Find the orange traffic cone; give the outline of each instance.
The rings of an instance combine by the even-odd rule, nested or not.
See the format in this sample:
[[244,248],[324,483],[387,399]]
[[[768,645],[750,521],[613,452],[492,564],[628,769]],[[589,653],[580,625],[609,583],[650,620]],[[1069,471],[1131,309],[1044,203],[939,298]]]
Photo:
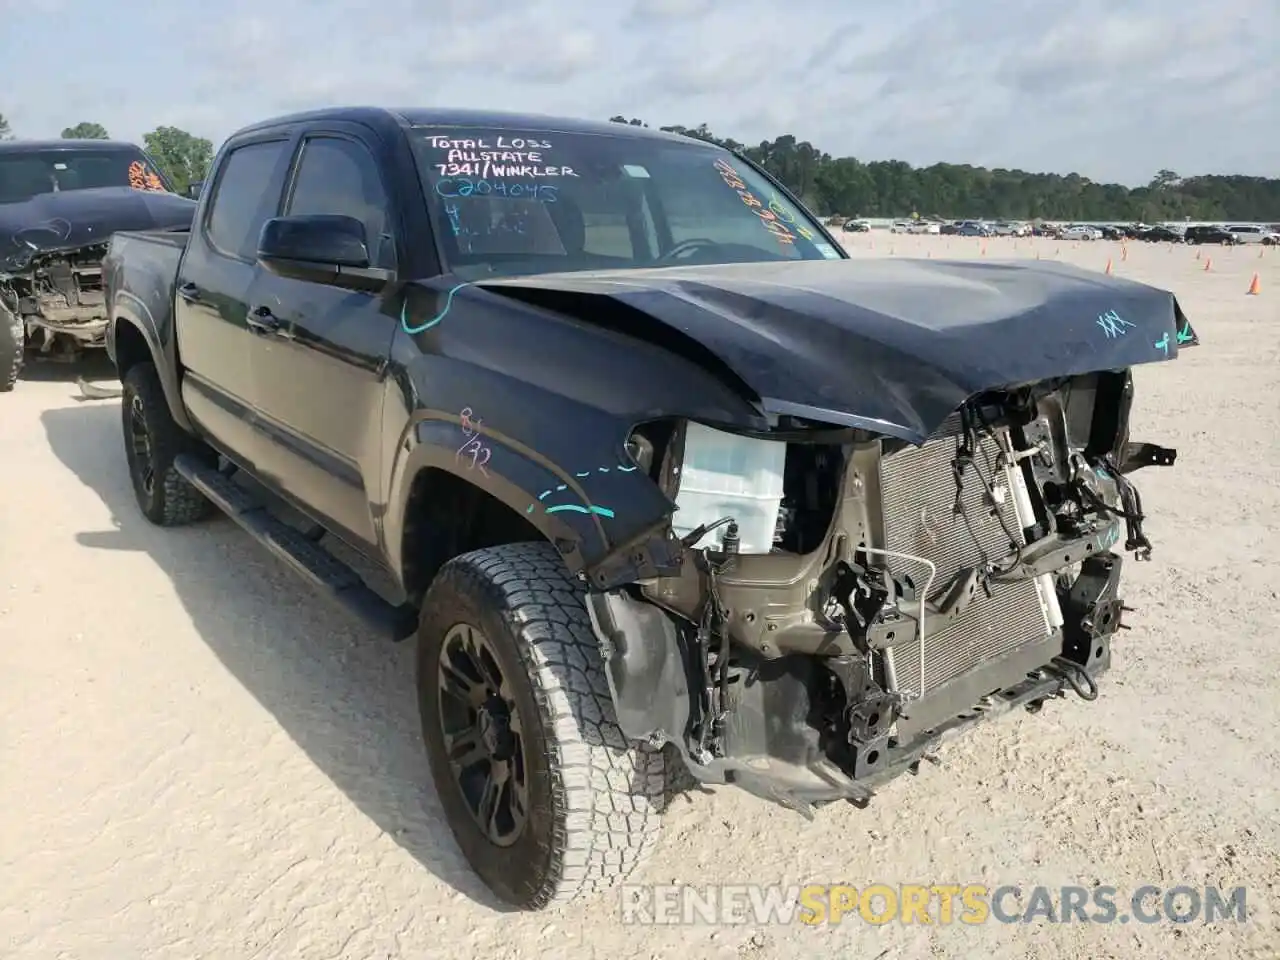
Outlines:
[[1212,257],[1205,259],[1205,263],[1204,270],[1206,272],[1210,272],[1212,263]]
[[1260,295],[1260,278],[1258,273],[1254,271],[1250,285],[1247,291],[1247,295]]
[[1127,261],[1127,246],[1122,244],[1121,257],[1122,261]]
[[1111,258],[1108,258],[1105,269],[1105,275],[1111,275],[1113,271],[1113,266]]

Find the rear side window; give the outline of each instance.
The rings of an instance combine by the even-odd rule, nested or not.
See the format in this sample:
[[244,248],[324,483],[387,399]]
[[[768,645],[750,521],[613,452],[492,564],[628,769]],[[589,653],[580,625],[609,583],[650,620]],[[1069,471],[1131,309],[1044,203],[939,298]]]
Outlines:
[[207,237],[219,251],[229,256],[250,260],[256,256],[257,243],[263,223],[274,214],[279,197],[274,175],[287,147],[287,141],[281,140],[245,145],[232,150],[221,165],[207,221]]

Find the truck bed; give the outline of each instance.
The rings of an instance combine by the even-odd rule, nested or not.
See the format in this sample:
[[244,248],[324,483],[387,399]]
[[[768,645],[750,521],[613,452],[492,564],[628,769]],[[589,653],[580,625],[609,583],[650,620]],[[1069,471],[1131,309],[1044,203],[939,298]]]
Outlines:
[[157,230],[117,231],[113,236],[113,246],[116,239],[129,239],[180,249],[184,249],[190,239],[190,230]]
[[[172,350],[174,287],[180,264],[190,236],[190,231],[147,230],[118,232],[112,236],[102,267],[108,316],[114,320],[130,318],[138,329],[153,332],[157,345],[164,344],[166,350]],[[115,363],[114,324],[108,326],[106,345],[108,354]]]

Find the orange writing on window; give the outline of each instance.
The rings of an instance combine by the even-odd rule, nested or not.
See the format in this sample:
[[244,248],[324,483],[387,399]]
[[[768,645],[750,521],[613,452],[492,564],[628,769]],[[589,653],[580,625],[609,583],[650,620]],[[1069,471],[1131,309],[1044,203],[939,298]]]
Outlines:
[[793,245],[795,237],[784,225],[784,220],[766,207],[746,186],[734,167],[722,159],[717,159],[713,164],[726,185],[735,190],[742,201],[761,221],[763,225],[780,244]]
[[150,170],[140,161],[135,160],[129,165],[128,170],[129,185],[134,189],[155,192],[165,192],[165,188],[157,174]]

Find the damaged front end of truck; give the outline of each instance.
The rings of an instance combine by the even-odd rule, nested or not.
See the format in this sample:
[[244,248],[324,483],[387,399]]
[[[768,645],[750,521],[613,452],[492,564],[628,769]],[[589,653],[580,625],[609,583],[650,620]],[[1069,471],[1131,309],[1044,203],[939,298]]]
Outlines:
[[26,354],[67,361],[76,359],[84,350],[104,347],[107,322],[102,263],[113,232],[140,229],[189,230],[196,202],[177,195],[144,153],[132,145],[105,141],[71,141],[48,143],[33,141],[8,144],[0,152],[0,390],[12,389]]
[[[1127,371],[1091,375],[978,397],[967,403],[920,447],[857,430],[833,431],[794,423],[785,448],[781,508],[768,543],[743,544],[740,520],[730,515],[631,549],[679,557],[678,572],[591,594],[591,614],[602,639],[619,722],[630,737],[675,745],[698,780],[734,783],[793,808],[841,798],[865,803],[874,784],[916,765],[943,737],[986,715],[1041,702],[1069,688],[1092,700],[1097,676],[1110,666],[1112,636],[1123,627],[1119,546],[1143,560],[1149,555],[1142,501],[1130,475],[1141,466],[1174,463],[1175,451],[1126,439],[1132,379]],[[782,441],[717,434],[695,424],[660,422],[639,427],[631,441],[640,463],[660,449],[659,481],[681,512],[681,464],[734,457],[750,463],[753,443],[776,448]],[[724,495],[751,510],[750,478],[743,476],[744,495]]]
[[[1149,558],[1143,501],[1131,476],[1143,466],[1173,465],[1175,450],[1129,440],[1133,364],[1170,358],[1169,345],[1194,346],[1199,341],[1172,297],[1160,293],[1150,311],[1133,300],[1124,312],[1097,318],[1112,352],[1091,361],[1080,352],[1068,359],[1061,345],[1086,341],[1079,324],[1029,361],[1007,364],[1017,374],[1056,364],[1065,372],[969,392],[952,376],[950,387],[967,395],[936,423],[945,392],[911,380],[917,392],[899,407],[922,414],[917,420],[844,405],[826,417],[777,412],[802,406],[763,398],[773,429],[755,433],[668,416],[636,425],[626,445],[631,458],[670,501],[672,514],[587,569],[589,610],[601,645],[619,723],[629,738],[677,749],[696,780],[732,784],[809,815],[814,805],[843,798],[863,806],[880,782],[917,768],[941,741],[983,718],[1022,706],[1033,709],[1070,690],[1092,701],[1126,611],[1121,594],[1122,553]],[[682,319],[649,291],[630,305],[674,321]],[[1125,328],[1150,341],[1137,353],[1114,352]],[[683,304],[711,298],[687,284],[675,296]],[[988,368],[973,375],[971,383],[998,375]],[[1152,331],[1170,327],[1164,348]],[[680,329],[698,330],[685,312]]]
[[7,264],[0,267],[0,309],[21,320],[26,336],[26,348],[48,356],[72,358],[80,349],[102,347],[107,319],[101,265],[108,243],[104,240],[71,249],[60,248],[49,252],[31,248],[9,255]]

